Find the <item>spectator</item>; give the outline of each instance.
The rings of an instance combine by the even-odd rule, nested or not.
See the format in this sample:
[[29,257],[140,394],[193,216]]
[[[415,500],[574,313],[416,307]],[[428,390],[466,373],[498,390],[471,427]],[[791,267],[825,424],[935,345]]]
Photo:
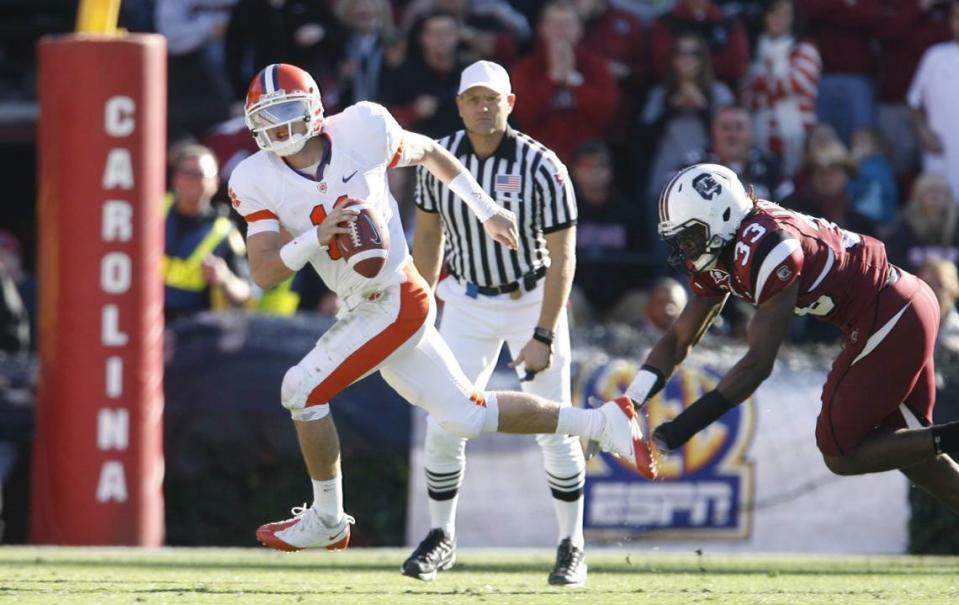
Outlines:
[[793,0],[775,0],[767,4],[763,19],[763,31],[759,36],[753,60],[742,88],[743,103],[752,113],[758,148],[781,159],[785,176],[792,176],[802,163],[804,145],[807,134],[816,122],[816,101],[822,64],[818,50],[810,40],[797,38]]
[[853,132],[851,153],[858,166],[858,173],[850,184],[850,191],[857,211],[867,216],[878,225],[884,225],[891,221],[898,209],[898,190],[892,166],[887,158],[886,147],[877,129],[861,129]]
[[708,54],[715,77],[735,88],[748,69],[749,49],[746,31],[742,22],[728,16],[713,0],[679,0],[675,8],[657,19],[650,30],[653,74],[655,78],[661,82],[667,79],[670,57],[675,48],[675,40],[679,35],[696,34],[708,44]]
[[875,126],[875,107],[872,75],[875,70],[872,46],[872,34],[880,13],[880,0],[799,0],[800,11],[812,38],[822,57],[822,74],[817,102],[817,118],[832,125],[843,142],[848,146],[853,130]]
[[27,312],[19,293],[14,275],[5,261],[7,256],[3,254],[0,258],[0,352],[9,353],[27,352],[30,348],[30,324]]
[[681,282],[671,277],[663,277],[654,282],[648,292],[632,292],[622,298],[611,312],[609,320],[637,325],[648,335],[658,338],[668,329],[679,315],[688,301],[688,294]]
[[897,176],[912,175],[918,166],[919,146],[910,110],[905,101],[910,84],[922,55],[931,45],[948,40],[950,36],[948,0],[884,0],[881,14],[875,31],[878,44],[880,66],[877,83],[878,125],[886,140],[896,142],[889,150],[891,163]]
[[537,29],[538,43],[533,54],[515,64],[511,71],[515,92],[524,102],[517,105],[514,114],[524,131],[556,152],[562,161],[568,163],[576,146],[591,139],[603,137],[611,124],[618,101],[616,84],[605,59],[581,46],[582,26],[577,11],[570,3],[559,0],[547,3],[543,9]]
[[328,67],[316,74],[318,83],[323,93],[323,104],[327,113],[331,114],[359,101],[380,101],[383,72],[386,67],[399,65],[402,59],[402,42],[398,41],[391,3],[387,0],[336,0],[333,11],[338,23],[330,35]]
[[225,40],[226,67],[232,87],[234,99],[244,99],[251,78],[264,66],[273,63],[288,63],[300,66],[317,73],[330,70],[332,66],[321,64],[331,52],[328,44],[333,24],[333,17],[326,3],[313,0],[240,0],[233,8]]
[[[10,231],[0,229],[0,273],[3,277],[3,288],[4,310],[1,314],[5,315],[6,328],[4,338],[8,344],[17,343],[15,347],[6,350],[21,350],[24,342],[31,348],[36,347],[36,308],[37,297],[35,276],[24,270],[22,252],[20,240]],[[23,336],[20,317],[25,317],[28,323],[27,334]],[[17,292],[8,292],[10,281]],[[18,311],[17,307],[22,307],[22,311]]]
[[779,199],[782,176],[779,161],[763,152],[753,144],[753,136],[750,116],[744,107],[733,105],[729,105],[716,111],[711,122],[711,148],[694,151],[682,166],[705,162],[723,165],[733,170],[745,185],[752,186],[757,196],[763,199]]
[[[937,423],[951,422],[959,419],[959,314],[956,309],[956,302],[959,297],[959,275],[955,264],[945,259],[924,261],[917,275],[927,283],[935,294],[940,306],[940,322],[935,351],[936,377],[936,403],[933,420]],[[940,502],[923,490],[910,490],[909,499],[912,512],[910,520],[910,552],[945,554],[956,554],[955,544],[951,539],[959,530],[959,517]]]
[[614,0],[615,3],[632,14],[637,17],[644,27],[648,29],[658,18],[672,10],[678,2],[678,0]]
[[165,246],[163,262],[163,272],[165,287],[165,313],[167,320],[209,309],[217,309],[242,305],[250,299],[251,289],[246,278],[245,249],[243,238],[228,217],[220,215],[210,204],[218,186],[218,171],[215,157],[212,151],[200,145],[188,145],[175,151],[172,163],[171,192],[166,196]]
[[[646,89],[648,64],[646,34],[640,21],[631,13],[619,7],[613,6],[612,0],[575,0],[584,28],[582,42],[584,46],[606,58],[609,70],[617,82],[619,94],[619,104],[615,112],[615,118],[604,138],[612,146],[617,175],[627,174],[636,166],[632,147],[636,146],[638,122],[637,118]],[[627,191],[631,192],[634,183],[626,182]]]
[[174,140],[186,134],[198,136],[211,126],[226,119],[234,96],[226,75],[223,40],[228,26],[231,10],[237,0],[156,0],[155,16],[157,31],[166,37],[169,57],[168,66],[168,130],[170,139]]
[[645,281],[644,268],[634,256],[643,248],[643,218],[633,203],[616,189],[613,159],[610,148],[603,142],[594,140],[579,146],[574,153],[570,168],[578,202],[577,269],[574,286],[574,316],[580,321],[606,313],[634,284]]
[[[650,92],[642,117],[646,132],[644,139],[653,155],[648,173],[648,199],[655,199],[671,173],[693,152],[707,146],[711,119],[717,109],[734,102],[734,96],[726,85],[714,80],[705,42],[695,34],[685,34],[676,37],[665,84],[655,86]],[[656,211],[650,203],[651,213]]]
[[754,49],[757,39],[763,29],[764,13],[770,4],[770,0],[713,0],[723,10],[728,18],[742,22],[746,32],[750,50]]
[[916,120],[919,139],[923,150],[923,172],[932,172],[947,176],[954,199],[959,199],[959,113],[954,106],[959,97],[959,1],[951,0],[950,24],[953,40],[932,46],[924,53],[908,93],[908,102],[913,111]]
[[415,0],[405,9],[401,29],[408,37],[414,26],[424,15],[434,11],[448,12],[455,18],[460,27],[460,49],[463,60],[468,64],[477,60],[488,59],[506,65],[514,61],[519,54],[521,47],[527,43],[532,36],[529,21],[506,0]]
[[435,12],[426,15],[418,26],[413,28],[418,44],[415,52],[408,53],[403,64],[397,70],[388,70],[384,75],[384,90],[382,100],[400,124],[405,128],[426,134],[432,138],[439,138],[459,129],[461,125],[455,101],[460,74],[465,65],[460,59],[458,48],[458,23],[450,13]]
[[201,140],[202,144],[213,151],[220,167],[219,173],[220,187],[219,192],[225,194],[226,186],[233,168],[244,159],[256,152],[258,148],[247,127],[244,116],[238,116],[215,125],[205,133]]
[[959,261],[959,230],[957,226],[959,211],[945,177],[935,174],[923,174],[916,179],[908,202],[884,239],[890,261],[909,271],[914,271],[928,260],[946,260],[954,263]]
[[[931,259],[925,261],[919,266],[917,275],[928,284],[935,294],[940,306],[940,325],[937,337],[937,354],[944,349],[953,354],[959,354],[959,313],[956,308],[956,302],[959,297],[959,276],[955,263],[945,259]],[[948,421],[953,419],[941,420],[937,417],[937,421]]]
[[840,141],[833,141],[816,150],[810,157],[808,190],[793,203],[795,209],[810,215],[824,218],[845,229],[865,235],[874,235],[876,230],[875,224],[867,217],[856,211],[848,189],[849,181],[856,173],[856,163]]
[[[810,168],[812,164],[812,157],[820,150],[835,143],[842,143],[833,127],[827,123],[819,122],[814,125],[805,142],[802,162],[790,181],[784,181],[784,190],[781,199],[787,202],[793,198],[801,197],[808,191],[810,176]],[[790,184],[792,188],[792,192],[787,190]]]

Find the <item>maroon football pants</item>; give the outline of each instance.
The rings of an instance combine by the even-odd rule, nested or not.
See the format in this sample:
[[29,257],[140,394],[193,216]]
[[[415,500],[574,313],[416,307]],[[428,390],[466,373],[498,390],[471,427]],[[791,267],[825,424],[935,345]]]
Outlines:
[[842,351],[833,364],[822,392],[822,407],[816,427],[817,446],[824,455],[841,456],[856,448],[867,435],[878,427],[903,428],[908,425],[902,405],[923,424],[931,424],[935,398],[935,377],[933,355],[940,317],[938,303],[931,289],[915,276],[900,270],[899,280],[885,287],[878,293],[874,307],[862,313],[859,320],[846,334]]

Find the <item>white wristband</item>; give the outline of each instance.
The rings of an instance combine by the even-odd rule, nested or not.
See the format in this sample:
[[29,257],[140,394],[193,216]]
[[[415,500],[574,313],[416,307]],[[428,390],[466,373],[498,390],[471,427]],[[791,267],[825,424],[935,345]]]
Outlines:
[[482,188],[471,174],[465,171],[460,173],[448,184],[448,188],[465,202],[481,222],[485,222],[499,211],[499,207],[495,202]]
[[295,272],[300,270],[310,259],[315,253],[322,249],[319,240],[318,228],[314,227],[308,231],[295,238],[287,243],[280,249],[279,254],[282,262],[290,269]]
[[641,369],[636,375],[624,393],[636,404],[641,404],[645,402],[658,379],[657,375],[645,369]]

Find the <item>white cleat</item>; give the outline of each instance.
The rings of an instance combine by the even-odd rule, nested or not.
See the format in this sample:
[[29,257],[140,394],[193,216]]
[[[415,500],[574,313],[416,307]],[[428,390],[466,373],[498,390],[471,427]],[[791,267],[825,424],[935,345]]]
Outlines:
[[627,396],[622,396],[614,400],[605,403],[598,409],[606,417],[606,425],[603,432],[598,441],[599,448],[617,456],[627,462],[643,476],[653,480],[656,476],[656,469],[651,450],[645,439],[632,401]]
[[332,551],[346,549],[350,539],[350,526],[356,521],[352,516],[344,514],[338,523],[331,526],[326,525],[315,508],[303,506],[292,508],[293,515],[291,519],[264,524],[257,529],[256,538],[266,546],[283,551],[295,551],[311,548],[325,548]]

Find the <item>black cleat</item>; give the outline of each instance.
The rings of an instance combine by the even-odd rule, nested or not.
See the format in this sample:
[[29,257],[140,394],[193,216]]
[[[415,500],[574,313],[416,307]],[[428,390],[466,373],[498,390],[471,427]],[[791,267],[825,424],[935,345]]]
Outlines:
[[583,548],[573,545],[570,538],[564,538],[558,546],[555,565],[547,580],[550,585],[574,588],[584,586],[587,578],[587,567]]
[[442,529],[436,528],[431,530],[410,556],[403,564],[401,570],[403,575],[425,581],[431,581],[436,578],[438,571],[444,571],[450,569],[455,564],[455,541]]

